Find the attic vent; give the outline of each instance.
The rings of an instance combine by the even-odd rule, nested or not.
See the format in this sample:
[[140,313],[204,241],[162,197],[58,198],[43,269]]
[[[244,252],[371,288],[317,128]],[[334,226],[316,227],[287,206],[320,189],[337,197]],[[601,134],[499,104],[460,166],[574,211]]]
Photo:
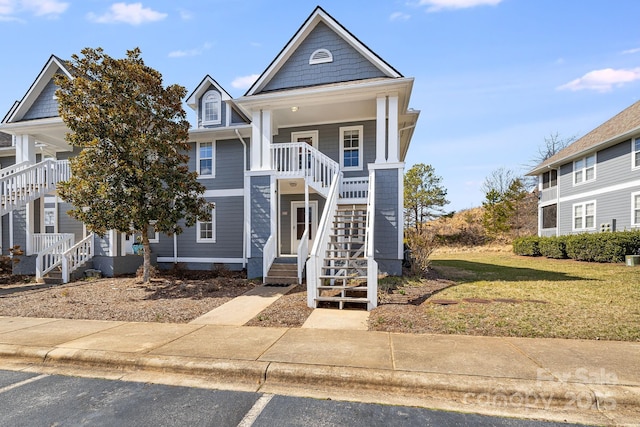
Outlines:
[[309,60],[309,64],[311,65],[325,63],[333,62],[333,58],[332,54],[329,50],[325,49],[318,49],[312,53]]

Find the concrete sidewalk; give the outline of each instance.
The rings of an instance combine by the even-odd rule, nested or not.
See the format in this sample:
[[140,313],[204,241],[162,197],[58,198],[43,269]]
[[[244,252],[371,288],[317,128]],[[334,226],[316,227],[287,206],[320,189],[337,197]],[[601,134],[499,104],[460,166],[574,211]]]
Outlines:
[[268,328],[189,324],[144,323],[0,317],[0,368],[38,371],[198,386],[409,405],[482,413],[597,424],[636,424],[640,419],[640,343],[596,341],[405,334],[345,330]]

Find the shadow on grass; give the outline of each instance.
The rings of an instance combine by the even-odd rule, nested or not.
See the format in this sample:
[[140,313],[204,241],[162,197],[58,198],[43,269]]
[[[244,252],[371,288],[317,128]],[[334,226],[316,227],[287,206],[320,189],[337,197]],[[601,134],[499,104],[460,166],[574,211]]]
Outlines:
[[524,281],[577,281],[586,280],[585,278],[574,276],[564,273],[522,267],[516,267],[458,260],[433,260],[430,266],[442,277],[461,283],[467,283],[481,280],[492,281],[511,281],[515,282]]

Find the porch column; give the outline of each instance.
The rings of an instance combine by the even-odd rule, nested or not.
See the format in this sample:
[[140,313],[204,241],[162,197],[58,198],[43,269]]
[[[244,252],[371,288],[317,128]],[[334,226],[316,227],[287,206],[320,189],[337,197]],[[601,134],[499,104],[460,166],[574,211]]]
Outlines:
[[256,111],[253,111],[252,118],[252,134],[251,139],[250,162],[250,170],[260,170],[261,164],[261,139],[261,119],[262,117],[260,109]]
[[262,121],[261,144],[262,153],[261,157],[262,165],[261,170],[267,170],[271,169],[271,147],[272,125],[272,115],[270,110],[262,110]]
[[398,125],[398,95],[388,96],[388,150],[387,161],[390,163],[395,163],[399,162],[399,148]]
[[34,137],[30,135],[20,135],[16,137],[16,163],[19,163],[27,161],[34,163],[36,162],[36,146],[35,148],[36,141]]
[[386,96],[378,96],[377,99],[376,131],[376,154],[375,163],[385,163],[386,161],[386,113],[386,107],[387,101]]

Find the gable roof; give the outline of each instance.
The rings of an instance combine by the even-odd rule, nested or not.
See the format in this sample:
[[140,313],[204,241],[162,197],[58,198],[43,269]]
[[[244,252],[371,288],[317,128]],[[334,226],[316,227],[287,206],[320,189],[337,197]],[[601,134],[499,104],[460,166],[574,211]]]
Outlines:
[[63,60],[52,54],[51,56],[27,92],[20,101],[13,105],[13,106],[3,120],[3,123],[10,123],[20,121],[38,98],[38,97],[50,81],[55,73],[59,70],[66,74],[70,78],[72,78],[72,74],[66,66]]
[[209,75],[206,75],[200,83],[196,88],[187,98],[186,102],[188,106],[195,110],[197,109],[198,98],[199,99],[208,91],[211,86],[215,87],[220,93],[223,101],[228,101],[232,99],[231,95]]
[[640,132],[640,101],[638,101],[591,131],[567,147],[541,163],[526,175],[537,175],[547,168],[556,167],[580,157],[590,151],[612,145],[616,144],[630,138],[635,133]]
[[315,9],[285,46],[267,68],[245,94],[244,96],[250,96],[261,92],[287,61],[305,39],[321,21],[325,24],[368,60],[385,75],[389,77],[397,78],[404,77],[398,71],[371,50],[363,43],[343,26],[319,6]]

